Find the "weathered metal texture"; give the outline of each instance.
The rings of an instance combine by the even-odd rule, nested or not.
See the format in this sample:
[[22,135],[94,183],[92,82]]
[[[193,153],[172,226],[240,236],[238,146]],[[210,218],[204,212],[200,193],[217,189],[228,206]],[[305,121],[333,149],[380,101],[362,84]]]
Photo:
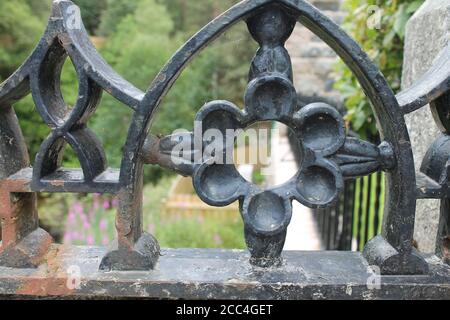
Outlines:
[[[434,118],[442,132],[441,134],[430,147],[423,160],[420,170],[426,182],[429,198],[434,198],[441,199],[440,219],[438,229],[438,233],[436,241],[436,254],[445,261],[450,264],[450,208],[449,204],[450,198],[450,118],[449,110],[450,102],[450,94],[447,89],[447,93],[437,97],[435,100],[429,101]],[[450,50],[448,52],[450,57]]]
[[438,56],[435,62],[428,72],[423,75],[416,83],[406,90],[398,94],[397,96],[402,112],[406,114],[410,113],[430,103],[431,110],[435,121],[442,133],[429,148],[423,160],[420,170],[417,174],[418,179],[417,188],[417,197],[424,199],[441,199],[440,218],[436,243],[436,254],[443,259],[446,263],[450,264],[450,207],[449,203],[450,199],[450,166],[449,166],[450,154],[450,48],[449,44]]
[[[29,166],[28,156],[15,115],[10,105],[31,92],[37,109],[43,120],[52,130],[50,135],[42,144],[32,171],[22,172],[31,189],[23,192],[86,192],[111,193],[119,196],[120,204],[117,220],[118,240],[116,249],[106,256],[101,268],[106,269],[114,268],[123,270],[152,268],[159,255],[159,246],[153,237],[142,232],[142,179],[138,176],[134,181],[134,189],[126,188],[120,180],[120,169],[108,169],[105,155],[99,140],[87,126],[88,120],[95,111],[104,90],[133,110],[136,110],[144,94],[114,72],[98,54],[78,16],[74,16],[78,11],[71,1],[62,0],[53,2],[53,11],[43,38],[25,63],[8,79],[0,87],[0,101],[2,121],[2,159],[3,198],[6,199],[9,185],[16,183],[18,173]],[[38,222],[34,194],[15,195],[14,206],[4,202],[2,217],[6,220],[3,229],[7,241],[3,243],[2,248],[7,258],[0,261],[3,265],[8,264],[7,260],[14,260],[18,250],[5,250],[9,245],[13,246],[26,234],[38,228]],[[71,60],[77,73],[79,85],[77,104],[71,110],[67,107],[62,97],[59,84],[62,67],[68,56]],[[65,143],[69,143],[77,155],[81,166],[80,169],[60,169]],[[46,239],[42,239],[42,246],[35,252],[44,252],[48,247]],[[16,267],[28,267],[29,263],[20,264]],[[12,218],[16,223],[8,223]],[[10,240],[8,234],[15,238]]]
[[[104,297],[121,298],[185,299],[218,299],[237,300],[244,299],[291,300],[304,299],[321,300],[330,299],[365,300],[388,299],[450,299],[450,267],[434,256],[427,256],[426,260],[430,267],[430,273],[426,276],[377,276],[370,268],[367,262],[361,254],[356,252],[287,252],[283,254],[283,265],[276,268],[263,268],[255,267],[248,263],[249,256],[247,252],[211,249],[191,249],[163,250],[162,255],[154,270],[143,272],[100,272],[98,268],[101,258],[106,252],[106,248],[92,247],[75,247],[53,246],[45,263],[38,269],[18,269],[0,268],[0,296],[16,296],[21,295],[50,298],[62,297],[66,299],[95,298]],[[73,275],[73,266],[79,266],[78,273]]]
[[[116,221],[118,236],[116,247],[107,253],[101,252],[100,270],[146,270],[158,267],[159,245],[154,237],[142,231],[142,203],[143,167],[145,163],[157,164],[193,178],[194,187],[202,199],[209,204],[220,206],[239,200],[244,223],[251,263],[281,277],[290,277],[280,257],[294,199],[312,208],[331,206],[342,188],[344,180],[382,170],[387,172],[386,201],[382,235],[369,242],[364,252],[366,262],[379,266],[383,274],[426,274],[430,264],[412,248],[416,198],[436,197],[447,199],[448,180],[446,160],[450,152],[439,140],[424,163],[417,186],[410,142],[403,115],[431,101],[443,128],[448,128],[448,102],[449,78],[448,49],[427,76],[417,85],[419,89],[402,93],[396,98],[380,71],[354,41],[334,23],[304,0],[254,0],[241,2],[208,24],[186,43],[163,68],[145,94],[115,73],[97,53],[81,23],[79,27],[73,25],[73,3],[67,0],[54,1],[52,16],[43,38],[26,62],[0,86],[0,152],[1,196],[4,200],[1,215],[4,220],[2,250],[8,259],[0,259],[0,264],[8,265],[7,260],[18,261],[14,267],[38,266],[49,246],[48,236],[39,230],[34,192],[96,192],[116,194],[120,203]],[[203,128],[215,128],[221,130],[244,128],[257,121],[274,120],[283,122],[295,131],[302,156],[300,170],[292,180],[282,186],[270,189],[261,189],[243,179],[232,165],[218,165],[206,160],[201,164],[192,163],[192,158],[200,151],[194,149],[187,159],[175,162],[171,155],[175,138],[192,139],[192,134],[160,138],[148,137],[153,118],[162,100],[182,71],[197,54],[218,36],[241,20],[246,20],[251,34],[260,46],[251,66],[244,111],[225,101],[209,102],[198,112],[197,119],[203,121]],[[333,107],[322,103],[313,103],[301,108],[297,106],[290,59],[284,45],[297,20],[323,40],[340,56],[356,76],[373,107],[382,140],[378,146],[346,136],[343,119]],[[108,169],[102,145],[87,125],[100,100],[103,89],[134,111],[120,169]],[[24,142],[11,105],[31,92],[38,111],[52,132],[42,145],[33,168],[29,168],[29,161]],[[63,63],[69,55],[77,72],[79,83],[78,101],[73,109],[66,108],[59,87],[59,78]],[[81,168],[73,170],[60,168],[65,143],[70,144],[80,160]],[[441,239],[448,233],[448,210],[443,205]],[[318,253],[317,261],[327,258],[340,260],[351,256],[336,254]],[[21,246],[30,244],[34,245],[26,262],[21,258]],[[445,259],[449,243],[442,240],[437,253]],[[351,281],[350,265],[348,270],[333,271]],[[302,262],[306,253],[296,253],[291,263]],[[232,150],[231,143],[225,143],[222,152],[226,157]],[[201,266],[211,261],[199,255]],[[258,292],[258,287],[246,283],[247,287]],[[10,189],[18,184],[25,186],[17,190]],[[260,277],[264,278],[264,270],[258,268]],[[442,286],[429,284],[439,291]],[[301,289],[293,296],[302,297]],[[208,146],[209,141],[202,141],[201,146]],[[38,237],[37,241],[28,238]]]
[[[319,36],[335,50],[354,72],[373,105],[383,140],[382,148],[375,152],[373,147],[367,148],[368,144],[361,142],[357,150],[340,149],[347,141],[340,128],[341,124],[338,116],[334,117],[337,135],[336,144],[337,148],[326,156],[342,153],[337,162],[343,165],[344,171],[335,164],[330,166],[338,170],[330,170],[336,183],[335,190],[339,191],[341,184],[339,182],[343,172],[351,175],[345,167],[359,170],[361,175],[382,169],[388,169],[387,182],[388,189],[382,241],[373,241],[366,252],[369,260],[380,265],[385,273],[427,273],[426,263],[412,251],[416,189],[414,167],[408,134],[396,98],[379,71],[355,42],[350,39],[341,29],[305,1],[243,1],[209,24],[196,35],[170,60],[151,87],[141,105],[147,109],[143,117],[147,117],[145,123],[149,123],[152,114],[156,111],[162,97],[176,79],[179,73],[198,52],[218,35],[239,20],[249,18],[250,22],[260,19],[264,21],[261,26],[278,40],[269,49],[278,46],[279,53],[268,56],[262,65],[252,65],[252,69],[265,71],[278,63],[285,69],[277,75],[283,78],[279,83],[288,83],[284,101],[279,100],[273,108],[258,110],[259,119],[274,119],[273,114],[287,112],[281,119],[293,128],[299,121],[292,120],[296,108],[289,105],[289,82],[290,62],[283,50],[277,28],[288,29],[290,17],[294,17]],[[260,194],[264,195],[257,198],[259,207],[263,209],[276,206],[275,211],[267,210],[263,217],[270,217],[273,212],[277,212],[277,237],[270,239],[262,232],[256,232],[256,238],[247,232],[247,238],[251,238],[250,245],[254,244],[262,255],[272,259],[267,265],[279,263],[279,251],[284,239],[282,232],[290,217],[290,200],[296,197],[292,194],[282,197],[272,190],[267,190],[256,192],[237,175],[231,166],[222,166],[216,172],[212,171],[210,185],[228,185],[222,191],[227,193],[214,198],[207,195],[208,186],[199,180],[194,172],[194,184],[202,199],[213,205],[219,205],[239,199],[242,204],[242,213],[247,226],[253,223],[247,219],[249,201],[244,201]],[[237,112],[235,107],[226,102],[215,102],[208,104],[199,114],[199,118],[204,117],[205,110],[216,112],[217,116],[223,118],[216,121],[219,129],[229,120],[232,127],[244,127],[251,122],[252,113]],[[319,129],[307,137],[301,135],[300,139],[304,146],[317,144],[323,131]],[[304,203],[310,206],[327,206],[335,199],[331,190],[320,203],[311,203],[302,199]],[[318,171],[313,170],[309,180],[304,189],[311,192],[316,187],[310,183],[316,180]],[[264,19],[264,14],[275,17],[278,10],[282,10],[285,17],[281,24],[275,19]],[[308,119],[308,125],[314,129],[320,128],[321,117]],[[146,135],[148,128],[143,128],[140,134],[129,135],[134,141]],[[308,106],[303,113],[314,113],[317,107]],[[312,164],[307,157],[302,168],[306,169]],[[388,248],[391,256],[386,256],[381,253]],[[226,180],[215,179],[214,174]],[[270,105],[267,97],[264,106]],[[275,91],[278,84],[269,90]],[[222,113],[216,109],[223,109]]]
[[378,147],[368,142],[353,138],[347,137],[345,144],[334,157],[334,161],[338,164],[345,178],[350,179],[357,177],[368,175],[374,172],[381,171],[386,171],[396,167],[395,158],[391,146],[385,142],[381,143]]
[[[31,180],[15,173],[24,171],[29,165],[29,155],[15,113],[8,100],[0,100],[0,204],[1,232],[0,265],[12,267],[38,267],[52,242],[51,236],[39,227],[37,210],[36,193],[30,193],[29,184]],[[12,175],[15,177],[9,181],[5,180]]]
[[439,224],[438,231],[436,247],[436,254],[446,263],[450,266],[450,205],[450,200],[447,198],[442,200],[441,205],[441,212]]
[[444,48],[429,71],[425,73],[422,77],[409,88],[399,93],[397,96],[401,109],[404,114],[407,114],[419,109],[433,101],[437,100],[450,89],[450,44],[445,48]]

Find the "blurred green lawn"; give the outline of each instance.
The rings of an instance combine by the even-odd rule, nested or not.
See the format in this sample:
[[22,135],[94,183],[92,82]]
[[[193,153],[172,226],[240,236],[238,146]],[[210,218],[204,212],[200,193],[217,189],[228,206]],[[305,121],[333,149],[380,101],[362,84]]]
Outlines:
[[237,219],[220,217],[212,215],[204,217],[185,218],[176,216],[165,217],[160,208],[161,199],[165,198],[173,182],[173,178],[165,178],[159,182],[156,186],[148,185],[144,188],[144,225],[146,230],[154,234],[162,247],[175,248],[226,248],[245,249],[243,225],[242,221],[239,216]]

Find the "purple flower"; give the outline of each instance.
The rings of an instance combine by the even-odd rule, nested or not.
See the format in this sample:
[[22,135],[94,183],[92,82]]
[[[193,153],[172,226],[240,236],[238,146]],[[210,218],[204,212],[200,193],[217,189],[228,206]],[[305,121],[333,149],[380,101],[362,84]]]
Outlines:
[[81,240],[81,236],[79,232],[75,231],[73,231],[71,236],[73,240]]
[[103,209],[106,210],[110,209],[110,205],[109,201],[105,200],[103,203]]
[[97,210],[99,207],[99,202],[97,198],[94,198],[93,205],[93,210]]
[[67,244],[71,244],[72,242],[72,233],[70,232],[66,232],[64,235],[64,243]]
[[82,213],[79,214],[82,222],[85,223],[88,221],[86,214],[82,212]]
[[74,225],[76,222],[76,216],[75,211],[74,213],[71,209],[69,212],[68,219],[68,225]]
[[75,202],[72,207],[75,212],[80,214],[83,213],[84,209],[83,211],[83,207],[81,203],[79,202]]
[[88,217],[89,221],[92,221],[94,218],[95,212],[94,208],[91,208],[91,210],[89,210]]
[[119,204],[119,203],[118,199],[114,198],[112,201],[112,207],[117,208]]
[[87,238],[87,244],[92,246],[93,245],[95,244],[95,241],[93,236],[91,235],[90,234]]

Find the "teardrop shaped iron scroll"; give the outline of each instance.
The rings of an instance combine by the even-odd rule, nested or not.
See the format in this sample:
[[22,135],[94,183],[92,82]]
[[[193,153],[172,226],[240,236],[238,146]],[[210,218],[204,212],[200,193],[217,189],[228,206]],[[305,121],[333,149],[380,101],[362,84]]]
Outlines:
[[[99,139],[87,126],[89,118],[94,114],[104,90],[126,106],[135,111],[145,94],[115,72],[97,52],[84,27],[79,8],[70,0],[55,0],[45,33],[33,52],[17,71],[0,86],[0,107],[4,124],[0,129],[3,133],[13,131],[18,146],[0,141],[2,155],[16,155],[16,159],[6,166],[0,162],[0,193],[5,204],[0,211],[1,221],[12,221],[2,226],[3,241],[0,246],[0,265],[20,268],[29,267],[37,267],[43,260],[52,242],[50,235],[39,228],[36,199],[36,192],[110,193],[119,197],[118,223],[117,224],[118,236],[117,247],[123,248],[120,258],[114,250],[103,258],[101,269],[140,270],[147,270],[153,267],[159,256],[159,246],[153,237],[143,232],[142,223],[142,193],[134,192],[132,200],[128,198],[120,179],[120,170],[107,168],[106,157]],[[25,144],[11,105],[23,98],[30,92],[41,118],[51,128],[51,133],[41,145],[33,167],[31,168]],[[74,66],[79,84],[79,88],[76,105],[72,108],[67,106],[61,94],[60,80],[63,64],[69,58]],[[61,168],[64,148],[68,142],[78,157],[81,168],[69,169]],[[113,267],[108,263],[115,258],[121,261]],[[142,183],[141,177],[134,182]],[[18,195],[11,197],[13,193]]]
[[35,72],[30,75],[30,81],[33,97],[38,111],[45,123],[52,129],[52,133],[43,143],[36,158],[33,174],[33,186],[34,190],[47,189],[52,180],[57,180],[57,176],[62,173],[56,172],[61,166],[65,143],[69,143],[77,155],[82,167],[83,176],[80,176],[80,181],[92,183],[96,177],[106,169],[106,156],[99,140],[86,126],[88,120],[95,111],[101,98],[102,90],[96,83],[89,79],[84,70],[75,63],[76,70],[79,82],[79,90],[76,105],[71,109],[67,107],[61,93],[60,80],[63,65],[67,57],[67,53],[64,48],[62,38],[56,37],[44,55]]
[[[43,120],[52,131],[42,144],[35,160],[31,189],[36,192],[85,192],[116,193],[120,190],[119,169],[108,169],[105,152],[99,138],[88,127],[88,122],[97,109],[104,90],[133,110],[143,98],[143,93],[118,75],[97,52],[89,37],[81,19],[80,9],[69,0],[53,1],[52,13],[46,30],[40,42],[28,59],[3,85],[0,95],[0,100],[22,89],[21,95],[13,98],[18,100],[26,94],[25,90],[31,93],[38,112]],[[78,92],[75,105],[71,108],[67,105],[62,96],[60,84],[63,65],[69,58],[74,67],[78,83]],[[78,158],[81,168],[69,169],[60,168],[66,143],[70,145]],[[16,82],[26,80],[19,84]]]

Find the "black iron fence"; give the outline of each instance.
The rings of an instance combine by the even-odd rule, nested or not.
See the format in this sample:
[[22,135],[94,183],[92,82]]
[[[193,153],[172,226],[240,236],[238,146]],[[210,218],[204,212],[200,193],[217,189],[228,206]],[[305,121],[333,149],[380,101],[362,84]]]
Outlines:
[[[381,226],[383,217],[384,199],[384,173],[377,172],[364,177],[346,180],[343,191],[334,205],[330,207],[317,209],[313,210],[317,228],[321,238],[323,249],[328,250],[351,251],[362,251],[366,243],[375,236],[381,234]],[[289,135],[290,145],[296,159],[297,163],[301,163],[301,151],[293,136]],[[300,95],[298,101],[299,105],[308,105],[310,98]],[[379,144],[380,140],[378,136],[369,136],[368,140],[375,144]],[[344,109],[338,105],[337,110],[344,115]],[[357,133],[351,132],[348,134],[353,137],[357,137]],[[329,102],[322,99],[315,97],[315,99],[323,100],[323,102]]]
[[316,220],[318,229],[321,236],[323,247],[327,250],[351,250],[356,251],[363,250],[365,244],[372,238],[380,233],[383,213],[383,205],[384,201],[383,184],[384,177],[382,173],[376,173],[364,178],[346,181],[344,190],[335,206],[324,209],[318,209],[314,210]]
[[[97,52],[81,22],[75,24],[73,13],[79,10],[68,0],[54,1],[48,28],[35,50],[19,69],[0,86],[0,214],[3,237],[0,249],[0,295],[144,297],[170,299],[208,298],[223,299],[314,299],[441,298],[450,296],[450,275],[446,264],[448,248],[450,178],[449,68],[450,46],[446,48],[429,72],[411,88],[395,96],[378,69],[356,43],[337,26],[308,2],[301,0],[244,0],[211,22],[180,48],[164,67],[145,94],[113,71]],[[250,67],[250,79],[245,96],[245,109],[223,100],[210,102],[201,108],[196,117],[202,124],[202,141],[184,157],[177,154],[177,142],[192,141],[193,132],[164,137],[148,136],[159,105],[184,68],[211,42],[240,20],[246,20],[251,36],[261,45]],[[146,164],[157,165],[191,177],[196,192],[208,205],[221,206],[239,202],[248,251],[185,249],[161,249],[156,238],[143,230],[143,169]],[[384,141],[378,145],[347,134],[343,116],[327,103],[315,102],[298,109],[290,59],[284,45],[298,21],[324,40],[344,60],[358,79],[373,107]],[[223,140],[229,130],[244,129],[250,124],[262,121],[277,121],[285,123],[296,132],[296,155],[304,154],[300,172],[287,183],[277,187],[264,189],[243,179],[233,164],[215,163],[215,156],[230,155],[235,145]],[[116,216],[117,241],[110,247],[60,247],[39,224],[37,202],[39,193],[104,193],[117,197],[119,204]],[[101,142],[88,127],[88,120],[95,113],[103,90],[134,111],[124,148],[121,167],[109,168]],[[291,219],[293,199],[310,208],[332,208],[316,214],[328,249],[361,249],[366,242],[363,254],[348,252],[282,253],[288,225]],[[430,146],[417,180],[412,151],[404,116],[428,104],[432,105],[436,120],[444,133]],[[444,204],[440,213],[437,253],[441,259],[430,259],[413,248],[415,206],[417,199],[442,199]],[[52,132],[43,143],[32,167],[22,133],[12,105],[30,93],[39,114]],[[79,98],[72,110],[65,105],[60,88],[61,68],[68,55],[76,68],[79,82]],[[64,146],[71,145],[80,161],[80,168],[62,168]],[[368,279],[375,275],[366,266],[376,266],[381,274],[399,277],[382,279],[378,289],[368,288]],[[220,141],[223,146],[199,161],[193,161],[195,155]],[[210,139],[204,132],[211,129],[221,132],[217,139]],[[384,211],[383,236],[372,237],[380,231],[382,207]],[[384,171],[389,183],[383,184]],[[112,275],[107,271],[125,271]],[[36,272],[19,270],[35,268]],[[390,197],[384,199],[385,188]]]

